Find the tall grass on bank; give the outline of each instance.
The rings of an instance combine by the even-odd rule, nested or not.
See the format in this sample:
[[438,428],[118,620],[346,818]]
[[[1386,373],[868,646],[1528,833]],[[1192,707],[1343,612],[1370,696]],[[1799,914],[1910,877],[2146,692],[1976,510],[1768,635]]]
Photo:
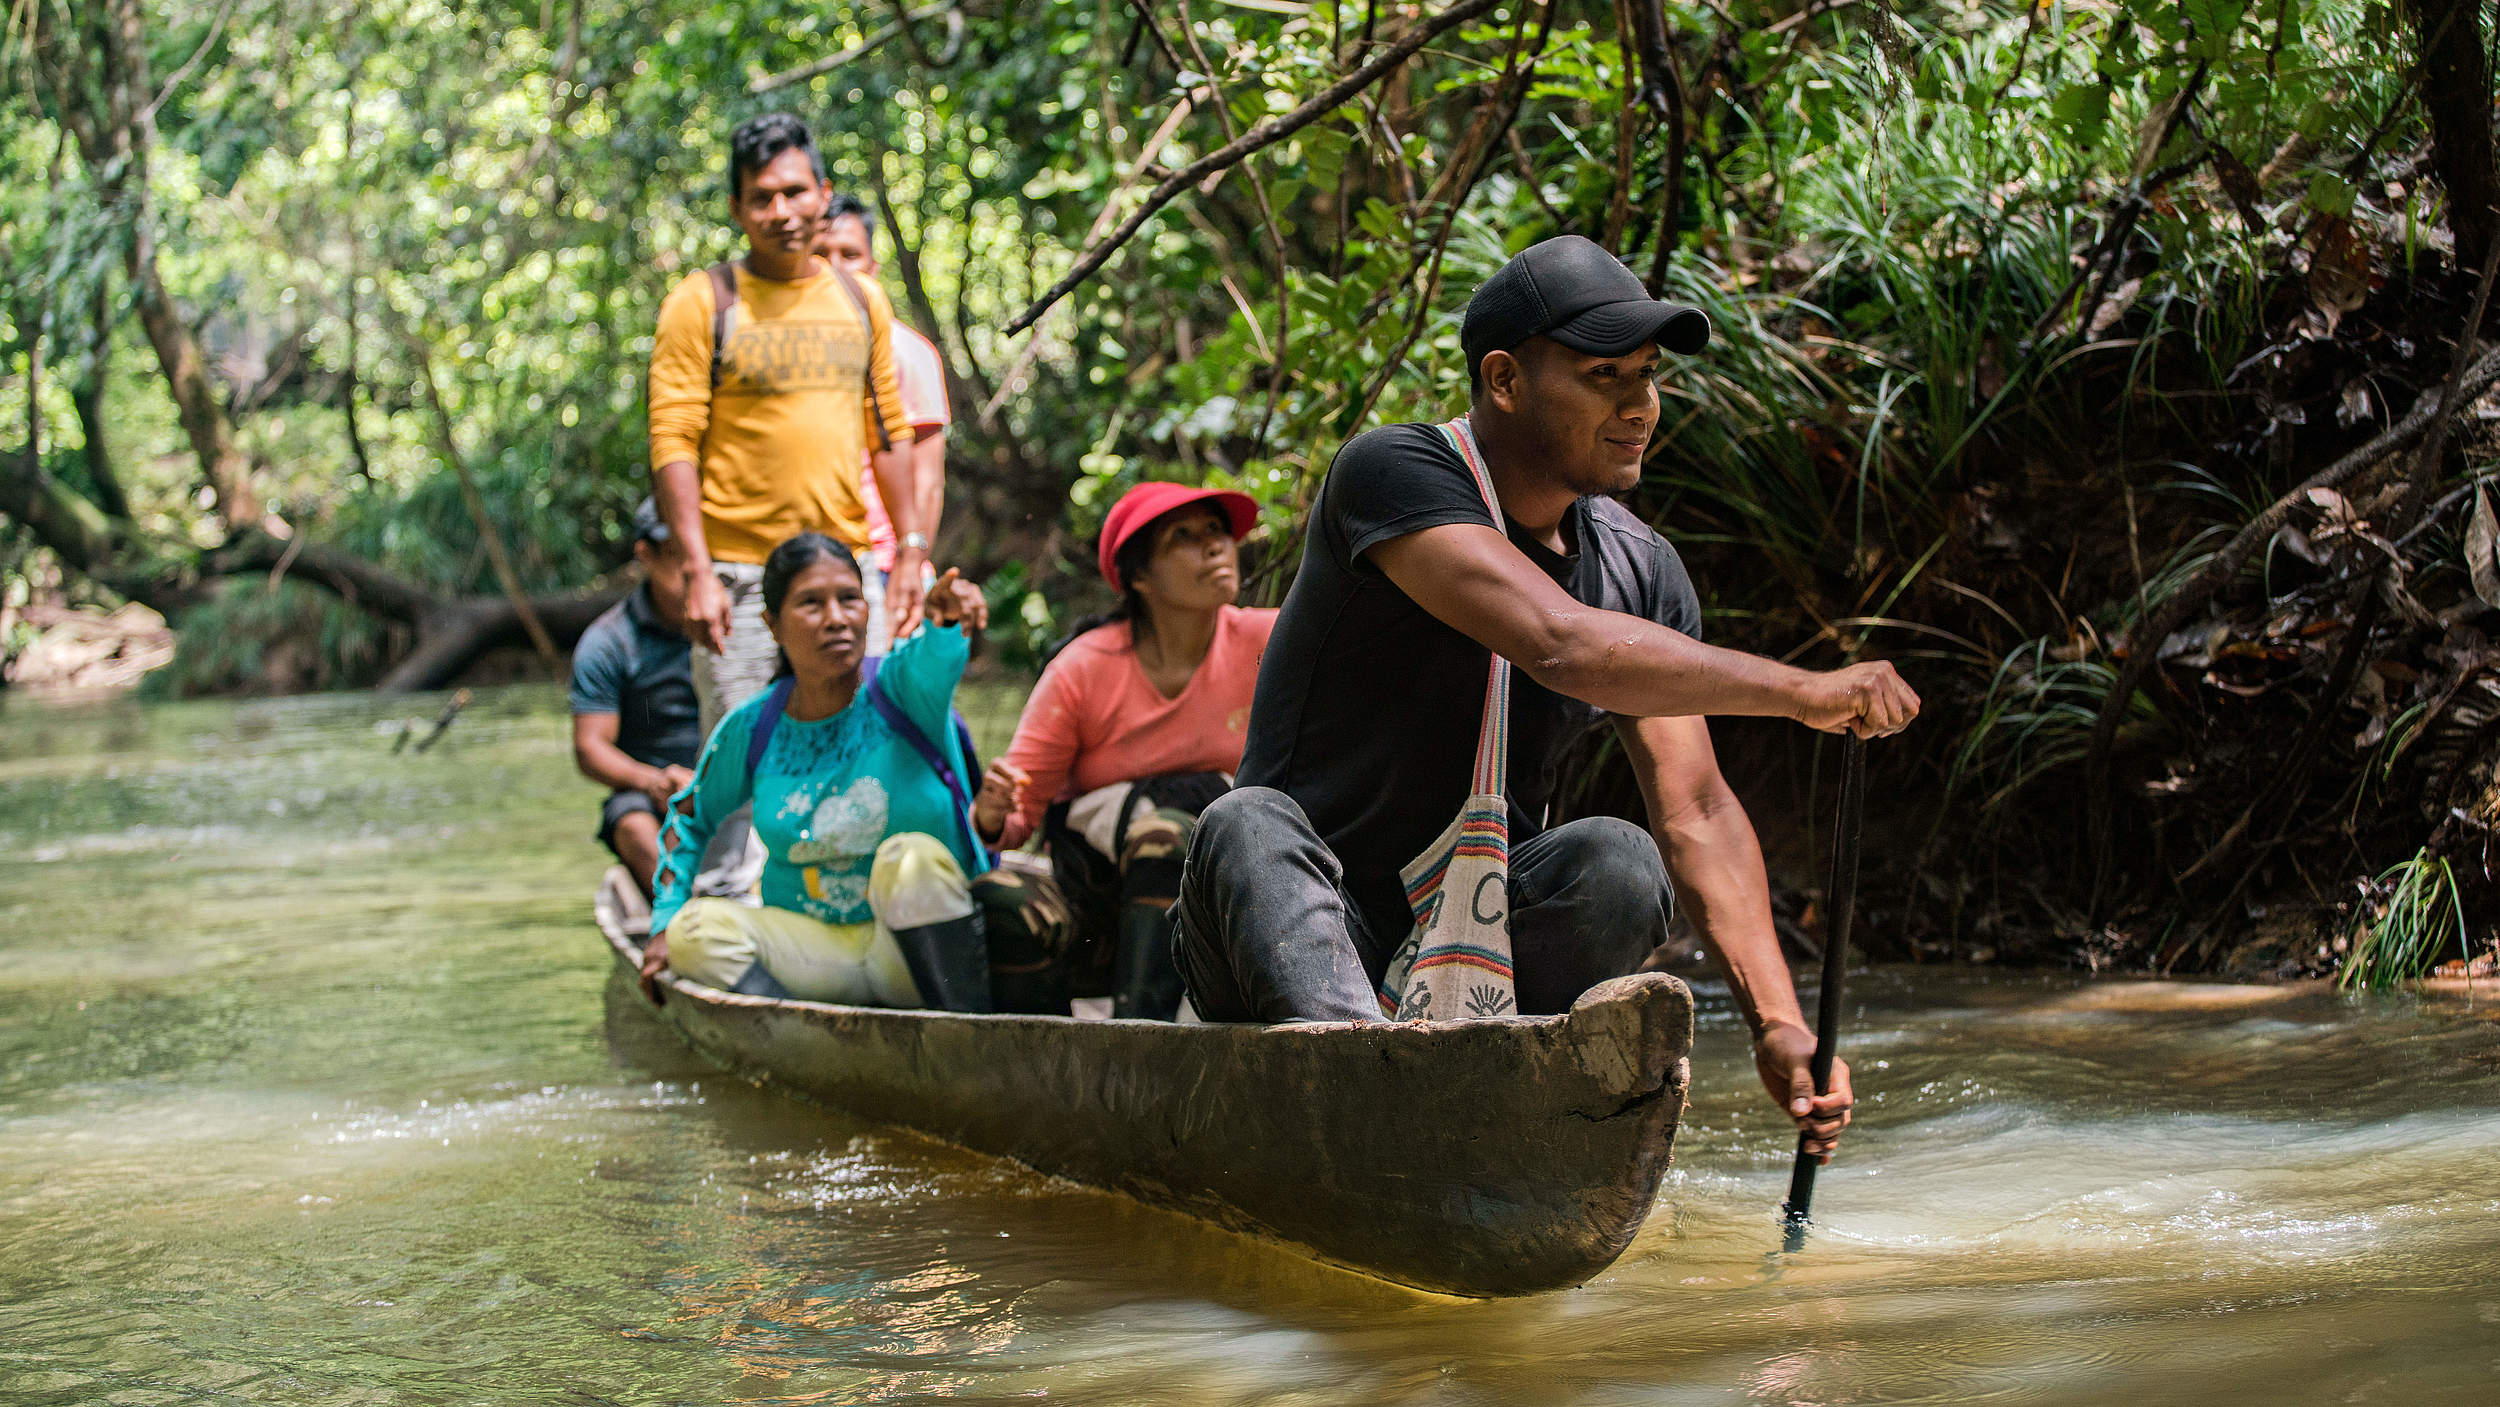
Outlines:
[[2348,937],[2350,947],[2335,978],[2339,989],[2385,990],[2425,975],[2436,964],[2452,934],[2462,957],[2472,960],[2461,895],[2449,861],[2425,848],[2365,885],[2366,900]]
[[[2104,660],[2058,658],[2059,643],[2044,639],[2027,642],[2002,659],[1974,719],[1965,730],[1948,775],[1948,795],[1960,796],[1978,788],[1980,815],[1992,819],[2010,800],[2047,774],[2082,761],[2087,752],[2097,716],[2116,679],[2116,669]],[[2159,715],[2140,693],[2128,708],[2130,724],[2151,725]]]
[[[2020,60],[2020,26],[1938,37],[1923,51],[1916,87],[1901,88],[1871,45],[1801,53],[1782,83],[1814,100],[1813,140],[1802,145],[1759,131],[1727,159],[1730,184],[1768,186],[1776,206],[1762,229],[1726,225],[1709,241],[1718,257],[1685,256],[1671,268],[1667,295],[1703,307],[1718,330],[1710,354],[1673,374],[1648,485],[1665,516],[1763,554],[1780,585],[1813,601],[1825,619],[1883,610],[1914,586],[1951,530],[1952,494],[1974,475],[1973,451],[2076,416],[2076,406],[2046,404],[2070,358],[2108,347],[2066,351],[2033,333],[2072,275],[2079,214],[2100,197],[2109,153],[2049,123],[2010,121],[1999,99],[2008,85],[2038,83],[2042,55]],[[2203,288],[2200,274],[2175,291],[2162,275],[2129,296],[2162,301]],[[1747,259],[1773,249],[1781,256],[1766,266]]]

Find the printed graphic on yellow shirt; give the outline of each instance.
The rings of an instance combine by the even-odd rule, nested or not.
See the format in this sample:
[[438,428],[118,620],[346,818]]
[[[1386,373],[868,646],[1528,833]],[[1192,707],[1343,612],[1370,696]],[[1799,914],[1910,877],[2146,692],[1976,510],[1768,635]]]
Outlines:
[[841,390],[859,392],[867,367],[867,346],[854,322],[782,319],[768,322],[740,324],[732,333],[722,355],[722,378],[716,396],[758,396]]

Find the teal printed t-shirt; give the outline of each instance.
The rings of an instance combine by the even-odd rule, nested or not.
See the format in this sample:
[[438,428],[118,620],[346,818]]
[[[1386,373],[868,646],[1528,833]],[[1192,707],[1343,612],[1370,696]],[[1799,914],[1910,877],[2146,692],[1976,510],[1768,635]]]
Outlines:
[[[651,929],[661,932],[690,897],[695,871],[712,836],[740,805],[752,799],[755,828],[768,853],[762,879],[762,902],[837,925],[869,922],[868,883],[876,849],[888,835],[922,831],[944,842],[968,877],[977,873],[953,797],[919,753],[881,717],[863,687],[846,708],[825,719],[806,721],[784,715],[748,785],[746,763],[751,737],[768,693],[749,699],[724,716],[706,745],[692,782],[673,800],[656,887]],[[925,626],[885,658],[876,682],[964,776],[967,766],[950,721],[953,693],[968,660],[968,642],[960,626]]]

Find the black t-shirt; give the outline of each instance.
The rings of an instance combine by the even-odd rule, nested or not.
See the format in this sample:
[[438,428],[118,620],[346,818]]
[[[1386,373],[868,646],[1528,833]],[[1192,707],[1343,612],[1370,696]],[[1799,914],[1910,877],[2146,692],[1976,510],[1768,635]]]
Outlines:
[[[1333,462],[1312,519],[1301,568],[1273,631],[1257,683],[1240,782],[1277,789],[1293,797],[1345,867],[1345,882],[1381,950],[1363,955],[1375,974],[1412,925],[1397,873],[1439,835],[1463,805],[1471,780],[1490,651],[1428,614],[1363,556],[1381,542],[1449,523],[1493,524],[1465,461],[1438,427],[1403,424],[1376,428],[1345,444]],[[1698,638],[1700,607],[1676,551],[1620,504],[1594,496],[1578,500],[1566,515],[1564,537],[1577,551],[1557,555],[1514,524],[1503,524],[1514,544],[1577,600],[1594,607],[1639,616]],[[1562,751],[1604,716],[1591,705],[1555,694],[1513,668],[1509,786],[1513,842],[1541,830]]]
[[647,766],[695,766],[704,743],[691,671],[689,640],[660,621],[645,584],[593,620],[574,648],[570,694],[572,714],[618,714],[617,748]]

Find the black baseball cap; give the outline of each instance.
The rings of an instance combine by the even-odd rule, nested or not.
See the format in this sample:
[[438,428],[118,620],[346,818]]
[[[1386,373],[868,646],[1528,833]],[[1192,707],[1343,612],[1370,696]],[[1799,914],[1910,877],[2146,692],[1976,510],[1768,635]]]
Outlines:
[[670,530],[657,509],[655,499],[647,496],[637,507],[634,514],[635,541],[648,541],[656,545],[666,545],[670,539]]
[[1562,235],[1537,243],[1512,258],[1479,288],[1467,306],[1462,327],[1462,343],[1471,380],[1478,375],[1483,356],[1493,350],[1513,350],[1537,335],[1545,335],[1574,350],[1600,356],[1619,355],[1652,343],[1683,355],[1700,351],[1711,337],[1708,317],[1695,307],[1652,298],[1638,276],[1594,241],[1575,235]]

